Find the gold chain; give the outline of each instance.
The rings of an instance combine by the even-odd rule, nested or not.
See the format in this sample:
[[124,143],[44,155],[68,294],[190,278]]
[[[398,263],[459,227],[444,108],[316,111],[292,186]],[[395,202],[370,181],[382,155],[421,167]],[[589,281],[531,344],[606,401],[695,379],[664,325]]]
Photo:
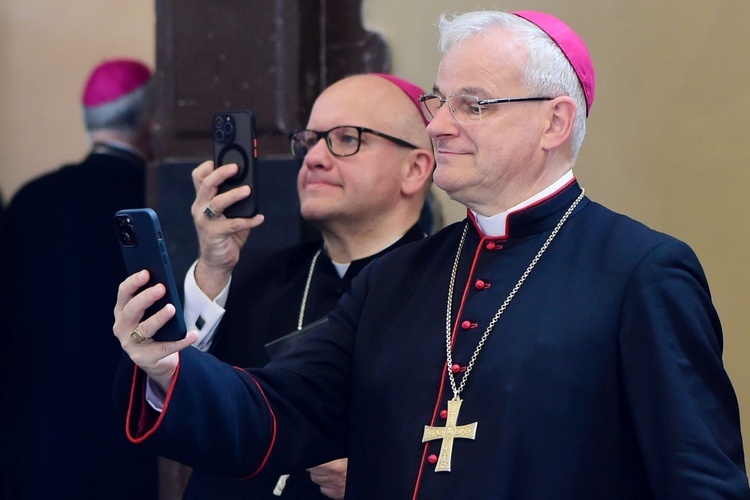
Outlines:
[[565,213],[543,245],[489,323],[474,352],[467,366],[460,384],[457,388],[452,369],[452,349],[451,345],[452,329],[452,305],[456,278],[460,257],[467,233],[469,222],[465,226],[453,265],[448,294],[446,321],[446,337],[447,371],[454,396],[454,399],[459,399],[459,396],[464,389],[465,385],[478,356],[495,325],[554,238],[584,196],[586,190],[582,189],[581,193]]

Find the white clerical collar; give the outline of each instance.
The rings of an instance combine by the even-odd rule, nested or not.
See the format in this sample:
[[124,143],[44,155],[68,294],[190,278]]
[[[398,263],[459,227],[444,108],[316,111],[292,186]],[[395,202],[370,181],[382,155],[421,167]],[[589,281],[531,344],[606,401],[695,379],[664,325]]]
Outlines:
[[[351,264],[351,262],[347,263],[340,263],[336,262],[331,259],[331,260],[340,278],[343,278]],[[406,233],[405,233],[395,239],[384,245],[379,249],[373,252],[369,255],[374,255],[379,253],[395,244],[404,237]],[[362,257],[367,259],[369,257]],[[358,258],[354,260],[359,260]]]
[[344,278],[343,277],[346,273],[350,265],[350,263],[339,263],[332,261],[333,264],[340,278]]
[[476,222],[480,229],[486,236],[498,238],[507,236],[507,219],[510,214],[517,212],[535,203],[540,200],[550,196],[571,182],[575,178],[571,169],[553,184],[533,196],[518,204],[508,210],[493,216],[483,216],[471,210],[475,217]]

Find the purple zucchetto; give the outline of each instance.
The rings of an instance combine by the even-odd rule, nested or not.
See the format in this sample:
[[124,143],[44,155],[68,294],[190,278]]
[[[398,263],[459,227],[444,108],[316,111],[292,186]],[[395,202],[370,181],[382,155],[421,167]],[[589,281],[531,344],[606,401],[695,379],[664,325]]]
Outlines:
[[104,61],[93,69],[87,81],[82,94],[82,104],[86,107],[92,107],[102,105],[116,100],[140,88],[148,83],[152,75],[152,71],[143,63],[133,59],[119,58]]
[[594,100],[595,88],[595,74],[593,64],[587,48],[584,42],[572,29],[559,19],[551,15],[535,11],[517,11],[511,13],[534,24],[542,30],[557,44],[572,66],[581,84],[586,102],[586,116],[588,116]]

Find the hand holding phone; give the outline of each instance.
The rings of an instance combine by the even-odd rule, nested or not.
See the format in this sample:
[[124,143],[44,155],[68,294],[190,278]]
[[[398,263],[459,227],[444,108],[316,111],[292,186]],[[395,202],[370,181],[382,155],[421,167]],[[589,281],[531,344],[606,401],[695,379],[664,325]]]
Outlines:
[[252,191],[250,196],[231,205],[223,212],[226,217],[252,217],[258,213],[258,198],[257,185],[258,155],[255,119],[255,115],[249,111],[227,111],[214,114],[213,122],[214,148],[214,165],[216,169],[225,164],[236,163],[239,168],[237,174],[220,185],[218,191],[222,193],[243,185],[249,185]]
[[120,210],[115,215],[115,225],[121,250],[128,274],[131,275],[144,269],[148,270],[150,276],[149,281],[144,288],[150,287],[161,282],[166,288],[167,294],[146,310],[142,320],[152,315],[169,303],[173,304],[176,310],[176,315],[152,336],[155,341],[174,341],[183,339],[186,335],[187,330],[184,320],[183,313],[164,238],[156,213],[150,208]]

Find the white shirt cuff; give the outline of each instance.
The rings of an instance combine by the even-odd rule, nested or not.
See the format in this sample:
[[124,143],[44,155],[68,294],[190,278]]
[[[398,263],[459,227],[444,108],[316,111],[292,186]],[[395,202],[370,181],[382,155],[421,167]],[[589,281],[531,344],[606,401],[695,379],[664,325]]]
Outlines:
[[199,333],[199,339],[192,345],[202,351],[208,351],[210,347],[216,330],[225,312],[225,307],[231,282],[231,278],[225,287],[213,301],[198,287],[194,274],[197,260],[192,265],[187,272],[184,284],[184,317],[188,329],[196,329]]
[[145,398],[148,404],[155,410],[160,413],[163,411],[164,403],[166,399],[166,395],[159,385],[152,381],[151,377],[147,377]]

